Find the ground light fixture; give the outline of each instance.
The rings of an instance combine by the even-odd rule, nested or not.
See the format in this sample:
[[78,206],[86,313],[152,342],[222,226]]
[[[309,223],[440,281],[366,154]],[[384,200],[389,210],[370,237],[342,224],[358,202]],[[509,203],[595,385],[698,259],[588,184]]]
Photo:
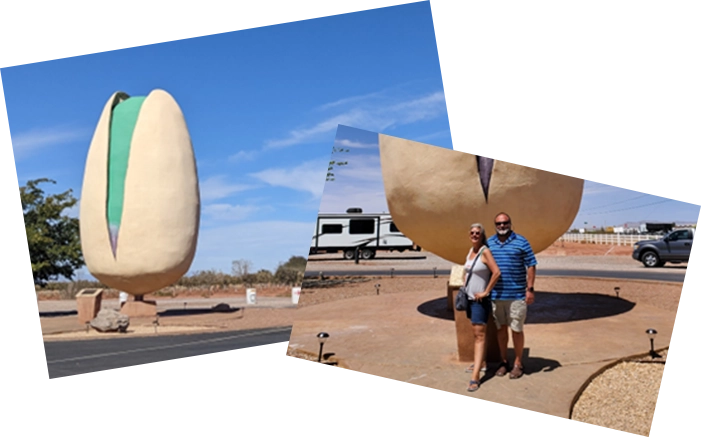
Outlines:
[[378,283],[374,285],[374,286],[376,290],[376,295],[379,295],[379,291],[381,286],[382,285]]
[[320,345],[318,358],[318,362],[321,362],[323,348],[325,341],[329,338],[329,334],[325,332],[321,332],[317,334],[317,337]]
[[616,297],[619,298],[620,288],[621,287],[614,287],[614,292],[616,293]]
[[657,334],[656,330],[652,328],[651,328],[647,330],[646,331],[646,335],[647,334],[650,340],[650,349],[649,353],[652,359],[653,358],[660,358],[661,356],[655,352],[654,347],[654,339]]

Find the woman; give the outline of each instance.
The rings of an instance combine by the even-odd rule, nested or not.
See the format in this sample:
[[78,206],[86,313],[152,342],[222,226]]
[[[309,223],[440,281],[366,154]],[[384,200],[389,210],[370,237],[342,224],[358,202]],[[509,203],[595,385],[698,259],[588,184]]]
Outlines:
[[[479,222],[470,226],[470,239],[472,246],[466,257],[465,270],[466,291],[468,295],[474,338],[474,362],[472,368],[472,376],[468,386],[468,392],[476,391],[480,385],[480,368],[485,359],[485,341],[487,322],[491,310],[490,293],[499,278],[501,273],[486,243],[486,238],[483,226]],[[472,267],[472,275],[468,274]]]

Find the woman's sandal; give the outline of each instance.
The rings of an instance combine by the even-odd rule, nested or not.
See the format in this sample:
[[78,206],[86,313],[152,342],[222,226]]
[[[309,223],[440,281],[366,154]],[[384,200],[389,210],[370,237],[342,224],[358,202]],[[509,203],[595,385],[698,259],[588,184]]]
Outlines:
[[470,380],[467,390],[469,392],[473,392],[479,389],[480,387],[480,381],[476,380]]
[[495,376],[503,377],[504,376],[508,373],[509,369],[507,368],[509,367],[508,362],[504,361],[505,362],[501,362],[496,372],[495,371]]
[[523,374],[523,367],[514,365],[514,366],[509,375],[510,380],[511,379],[516,379],[520,378]]

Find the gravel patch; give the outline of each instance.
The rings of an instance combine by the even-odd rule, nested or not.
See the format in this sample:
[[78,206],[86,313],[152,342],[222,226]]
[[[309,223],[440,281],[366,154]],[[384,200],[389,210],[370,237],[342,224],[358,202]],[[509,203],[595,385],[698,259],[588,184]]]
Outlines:
[[645,436],[649,435],[663,373],[666,356],[666,351],[662,351],[662,358],[655,362],[639,360],[621,363],[605,371],[592,380],[583,392],[573,408],[572,419],[579,421]]

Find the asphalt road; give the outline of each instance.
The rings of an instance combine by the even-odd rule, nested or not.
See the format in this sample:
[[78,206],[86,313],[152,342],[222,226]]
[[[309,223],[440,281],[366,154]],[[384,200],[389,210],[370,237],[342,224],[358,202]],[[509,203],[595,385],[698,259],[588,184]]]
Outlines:
[[[678,282],[683,282],[685,276],[684,271],[655,269],[636,271],[589,270],[565,269],[537,269],[537,276],[565,276],[572,277],[605,278],[636,280],[648,280]],[[415,270],[396,270],[392,273],[388,270],[341,270],[337,271],[325,270],[323,272],[324,276],[389,276],[393,274],[397,276],[429,276],[434,275],[435,270],[417,269]],[[450,270],[446,269],[436,269],[435,275],[440,276],[450,276]],[[314,277],[318,275],[318,271],[308,271],[304,277]]]
[[376,384],[376,378],[362,376],[338,377],[334,368],[285,358],[284,352],[290,337],[291,327],[285,327],[221,333],[213,333],[179,336],[166,336],[84,341],[64,341],[41,344],[41,353],[46,377],[44,382],[78,384],[82,383],[93,384],[115,383],[120,384],[180,384],[185,383],[208,384]]

